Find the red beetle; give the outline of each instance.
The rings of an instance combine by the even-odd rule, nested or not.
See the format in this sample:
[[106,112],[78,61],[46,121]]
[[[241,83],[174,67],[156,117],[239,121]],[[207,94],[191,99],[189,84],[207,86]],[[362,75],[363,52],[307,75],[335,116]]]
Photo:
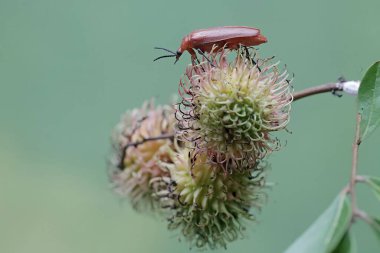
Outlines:
[[218,48],[225,47],[231,49],[237,49],[241,46],[249,47],[259,45],[267,42],[267,38],[260,34],[260,29],[244,26],[226,26],[222,27],[218,27],[196,30],[190,33],[183,38],[180,47],[176,52],[160,47],[154,47],[157,49],[162,49],[172,54],[159,57],[153,60],[155,61],[162,58],[171,57],[176,57],[176,63],[184,51],[188,51],[191,55],[193,62],[196,58],[196,51],[197,51],[204,56],[204,52],[210,53],[214,46]]

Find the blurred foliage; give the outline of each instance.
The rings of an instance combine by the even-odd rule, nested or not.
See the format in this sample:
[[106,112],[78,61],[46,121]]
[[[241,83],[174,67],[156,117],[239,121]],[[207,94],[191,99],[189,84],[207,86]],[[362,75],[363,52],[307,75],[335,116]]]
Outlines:
[[287,253],[298,253],[302,252],[315,253],[330,253],[336,248],[341,246],[341,241],[350,225],[352,214],[351,203],[345,192],[341,192],[335,199],[333,202],[309,228],[284,252]]

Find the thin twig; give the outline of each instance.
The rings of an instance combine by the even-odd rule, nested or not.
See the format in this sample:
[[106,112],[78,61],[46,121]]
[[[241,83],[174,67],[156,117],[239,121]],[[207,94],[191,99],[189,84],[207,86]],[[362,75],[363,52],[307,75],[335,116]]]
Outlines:
[[142,140],[135,142],[129,143],[124,146],[123,146],[120,159],[118,166],[119,169],[124,169],[124,161],[126,154],[127,149],[130,147],[137,147],[137,146],[149,141],[152,141],[166,139],[174,139],[174,134],[162,134],[164,135],[154,136],[156,137],[143,138]]
[[[358,151],[361,140],[360,139],[360,128],[361,116],[358,112],[356,119],[356,129],[354,142],[352,146],[352,165],[350,181],[349,188],[349,192],[351,195],[351,201],[352,209],[354,214],[358,212],[357,207],[356,198],[355,185],[357,181],[357,173],[358,155]],[[355,217],[354,215],[353,220]]]
[[366,176],[358,175],[357,175],[355,180],[357,184],[358,182],[362,183],[367,183],[368,180],[367,180]]
[[369,224],[369,225],[373,225],[374,223],[374,221],[365,211],[358,209],[353,213],[354,216],[363,220]]
[[339,82],[337,83],[329,83],[313,87],[297,92],[296,91],[293,95],[293,101],[313,95],[314,95],[327,92],[331,92],[342,91],[343,89]]

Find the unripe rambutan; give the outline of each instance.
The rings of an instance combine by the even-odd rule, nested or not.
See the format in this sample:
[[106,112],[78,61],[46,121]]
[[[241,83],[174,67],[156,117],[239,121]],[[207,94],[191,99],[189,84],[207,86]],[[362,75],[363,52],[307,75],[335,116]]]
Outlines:
[[158,164],[160,162],[169,162],[170,158],[167,152],[168,148],[173,147],[173,138],[168,138],[146,141],[147,138],[153,138],[159,136],[169,136],[174,134],[174,127],[175,121],[172,109],[167,106],[159,106],[155,108],[153,102],[145,103],[142,108],[133,110],[125,113],[120,122],[115,129],[112,136],[113,148],[113,153],[111,158],[110,175],[111,180],[116,192],[129,198],[134,208],[140,210],[151,210],[156,207],[158,203],[152,196],[154,186],[150,182],[153,178],[167,176],[169,173],[161,168]]
[[208,247],[212,249],[219,247],[226,247],[227,243],[243,237],[245,228],[244,224],[246,220],[254,220],[256,216],[251,212],[253,208],[260,208],[263,203],[265,194],[262,189],[264,185],[264,180],[263,165],[257,166],[252,175],[249,171],[237,172],[230,174],[226,173],[220,164],[209,164],[205,153],[199,154],[195,160],[192,160],[193,155],[189,149],[183,148],[178,153],[173,151],[170,153],[172,162],[162,164],[170,173],[170,181],[166,181],[166,188],[156,193],[156,196],[160,197],[163,205],[170,208],[174,213],[169,219],[169,229],[179,229],[183,237],[198,248],[203,248]]
[[269,134],[274,131],[285,128],[289,120],[290,104],[292,100],[291,88],[286,70],[282,72],[277,67],[279,63],[272,63],[270,59],[250,59],[239,52],[233,61],[229,62],[227,58],[230,51],[225,49],[220,51],[212,56],[212,63],[205,61],[197,65],[189,65],[186,71],[185,77],[180,83],[180,93],[182,100],[177,106],[176,117],[178,121],[178,137],[185,142],[191,143],[191,148],[196,148],[196,153],[209,152],[211,161],[223,164],[237,163],[239,168],[245,167],[249,168],[253,166],[267,154],[278,148],[278,141]]

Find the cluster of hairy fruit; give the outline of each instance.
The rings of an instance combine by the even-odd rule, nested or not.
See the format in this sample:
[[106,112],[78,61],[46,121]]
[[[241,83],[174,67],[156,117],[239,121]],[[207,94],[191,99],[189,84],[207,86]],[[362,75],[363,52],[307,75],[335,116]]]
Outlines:
[[232,52],[226,48],[209,54],[198,63],[189,65],[179,85],[180,100],[175,106],[175,110],[168,106],[155,106],[151,103],[147,103],[141,108],[126,113],[114,132],[113,138],[114,150],[111,162],[110,177],[117,192],[129,198],[134,208],[138,210],[148,210],[162,214],[166,217],[169,229],[179,231],[180,237],[184,238],[197,248],[211,248],[226,247],[227,243],[243,237],[248,222],[256,219],[256,215],[265,200],[265,175],[267,155],[279,148],[279,142],[271,133],[285,128],[289,120],[290,104],[292,100],[291,90],[286,70],[280,71],[277,63],[270,59],[259,59],[252,50],[240,50]]

